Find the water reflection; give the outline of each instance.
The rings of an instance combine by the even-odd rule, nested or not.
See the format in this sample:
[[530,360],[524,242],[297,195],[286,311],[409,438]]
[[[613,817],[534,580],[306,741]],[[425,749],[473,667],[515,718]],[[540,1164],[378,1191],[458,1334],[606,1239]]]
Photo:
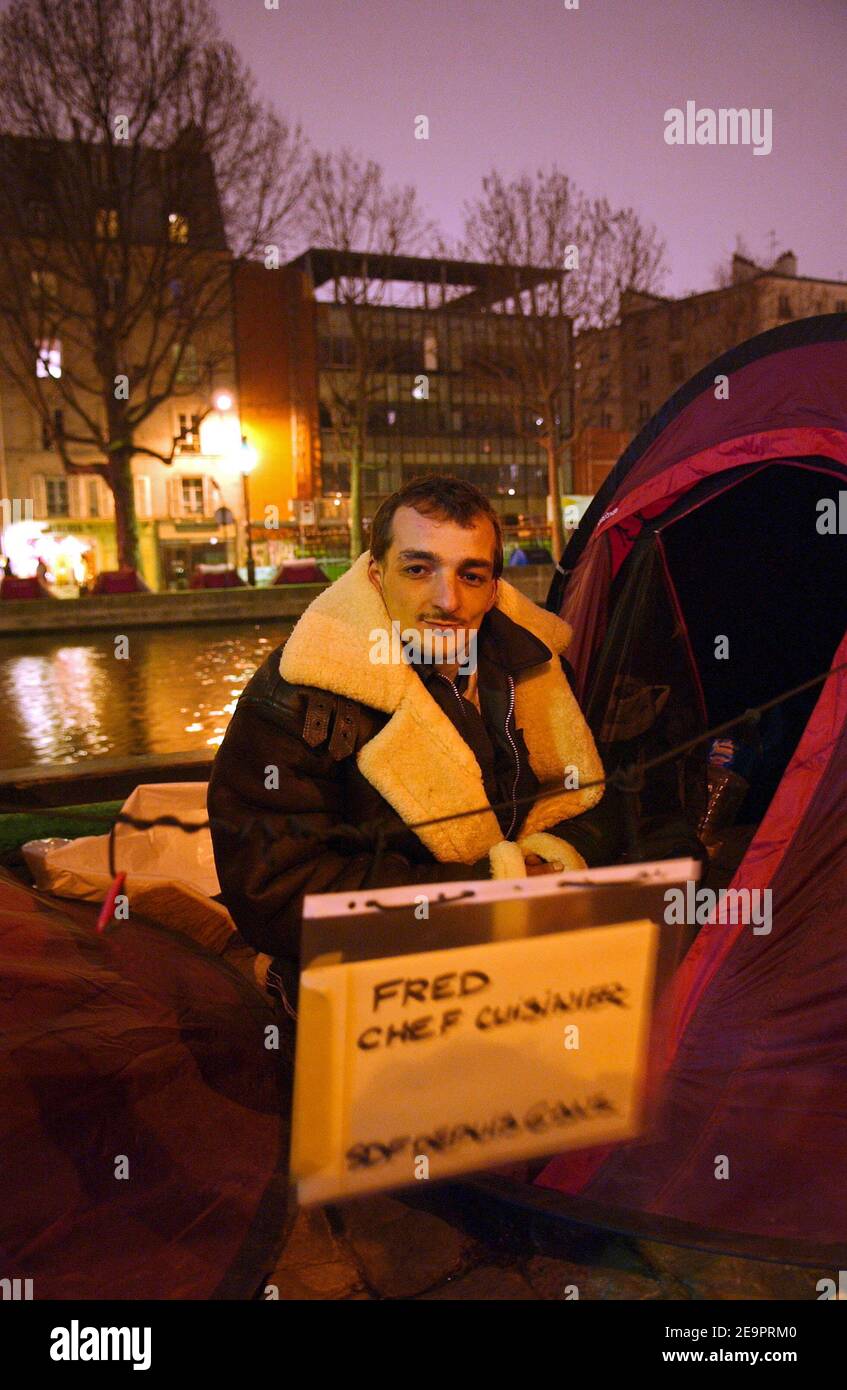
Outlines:
[[52,763],[73,764],[88,757],[131,756],[216,747],[221,741],[238,697],[253,671],[291,629],[273,624],[234,624],[225,628],[147,629],[128,632],[128,660],[118,659],[113,635],[96,633],[76,635],[72,646],[62,634],[0,639],[0,767],[9,768]]

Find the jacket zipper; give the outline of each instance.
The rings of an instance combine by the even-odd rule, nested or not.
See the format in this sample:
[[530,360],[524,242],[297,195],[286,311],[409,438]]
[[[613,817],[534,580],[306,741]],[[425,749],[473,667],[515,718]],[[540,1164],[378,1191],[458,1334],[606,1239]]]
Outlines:
[[511,675],[508,677],[510,689],[510,702],[505,725],[505,730],[514,754],[516,768],[512,794],[513,815],[509,828],[504,838],[509,841],[515,828],[517,817],[516,793],[521,770],[519,752],[511,733],[510,726],[515,704],[515,685],[514,680]]
[[[515,685],[513,677],[508,675],[510,694],[509,707],[505,723],[505,731],[515,758],[515,776],[511,796],[513,809],[511,822],[504,838],[507,840],[511,837],[517,821],[517,810],[516,795],[521,769],[519,751],[512,735],[510,727],[515,705]],[[454,693],[464,716],[465,712],[462,697],[453,681],[442,673],[438,673],[450,686]]]
[[440,678],[445,680],[451,688],[459,704],[463,717],[466,718],[466,715],[463,700],[461,695],[453,681],[448,677],[439,672],[438,674]]

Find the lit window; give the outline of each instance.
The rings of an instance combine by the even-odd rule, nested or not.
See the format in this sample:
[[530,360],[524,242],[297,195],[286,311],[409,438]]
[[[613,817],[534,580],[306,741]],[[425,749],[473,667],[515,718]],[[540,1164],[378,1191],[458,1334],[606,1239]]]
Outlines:
[[51,377],[58,380],[62,374],[62,355],[61,342],[57,340],[43,340],[38,347],[36,363],[36,373],[39,378]]
[[168,216],[168,235],[170,242],[178,244],[187,244],[188,240],[189,227],[187,218],[181,214],[172,211]]
[[204,511],[203,488],[203,477],[183,477],[181,481],[181,491],[182,511],[184,515],[197,515],[202,516]]
[[791,318],[793,316],[790,298],[787,294],[780,294],[778,301],[778,316],[782,318]]
[[88,515],[91,517],[100,517],[99,493],[98,479],[89,479],[87,483],[88,503]]
[[438,343],[437,336],[434,330],[428,328],[424,333],[424,372],[437,371],[438,367]]
[[195,414],[191,415],[180,413],[178,417],[179,423],[179,444],[180,452],[200,452],[200,423],[199,416]]
[[34,301],[39,302],[43,299],[55,299],[57,294],[57,277],[54,272],[33,270],[30,273],[32,294]]
[[119,234],[119,220],[117,208],[98,208],[96,213],[95,226],[96,235],[100,239],[116,239]]

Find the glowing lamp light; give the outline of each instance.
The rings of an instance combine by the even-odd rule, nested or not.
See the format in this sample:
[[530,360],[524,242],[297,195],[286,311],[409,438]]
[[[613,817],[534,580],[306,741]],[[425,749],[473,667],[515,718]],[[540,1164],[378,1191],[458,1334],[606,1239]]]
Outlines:
[[255,446],[248,441],[245,436],[242,438],[238,459],[238,467],[240,472],[244,475],[248,475],[255,467],[258,460],[258,452]]
[[226,458],[240,451],[241,439],[240,423],[236,414],[232,412],[215,411],[209,413],[201,420],[200,427],[201,452],[206,456]]
[[515,494],[515,490],[512,486],[508,490],[508,495],[510,496],[514,496]]
[[231,410],[233,406],[233,398],[231,394],[225,391],[219,391],[215,397],[214,402],[215,408],[219,411],[223,412]]

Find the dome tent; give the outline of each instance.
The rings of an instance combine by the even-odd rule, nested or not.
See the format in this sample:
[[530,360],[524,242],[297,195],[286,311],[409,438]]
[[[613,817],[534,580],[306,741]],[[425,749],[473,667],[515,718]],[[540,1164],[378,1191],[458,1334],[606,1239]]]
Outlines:
[[[641,1143],[553,1159],[536,1181],[543,1187],[578,1196],[590,1207],[687,1224],[689,1243],[751,1244],[805,1253],[847,1252],[847,825],[847,668],[816,684],[812,679],[847,660],[847,314],[808,318],[763,334],[721,356],[675,393],[628,447],[585,515],[559,566],[547,604],[575,628],[570,655],[578,688],[608,771],[669,751],[716,725],[806,686],[738,731],[755,753],[749,791],[739,813],[743,851],[728,886],[771,891],[771,930],[757,933],[748,924],[713,921],[702,927],[674,982],[657,1124]],[[694,827],[704,811],[707,740],[645,776],[639,810],[647,815],[673,798]]]

